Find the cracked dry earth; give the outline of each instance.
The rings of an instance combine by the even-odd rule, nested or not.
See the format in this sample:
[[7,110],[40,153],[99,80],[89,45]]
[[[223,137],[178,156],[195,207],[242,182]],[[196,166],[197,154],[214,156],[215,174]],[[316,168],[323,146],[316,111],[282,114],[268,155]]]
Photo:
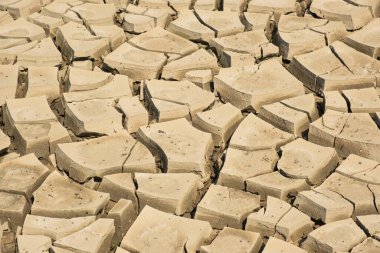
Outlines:
[[316,253],[380,253],[380,0],[37,0],[0,0],[0,253]]

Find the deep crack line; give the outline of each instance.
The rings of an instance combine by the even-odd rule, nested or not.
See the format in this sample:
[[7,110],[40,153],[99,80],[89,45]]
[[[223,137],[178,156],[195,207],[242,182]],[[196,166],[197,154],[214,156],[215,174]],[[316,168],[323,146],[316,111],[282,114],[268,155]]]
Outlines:
[[121,171],[124,172],[124,166],[127,161],[131,155],[135,147],[138,143],[139,143],[136,139],[134,144],[129,151],[129,152],[127,156],[122,164]]

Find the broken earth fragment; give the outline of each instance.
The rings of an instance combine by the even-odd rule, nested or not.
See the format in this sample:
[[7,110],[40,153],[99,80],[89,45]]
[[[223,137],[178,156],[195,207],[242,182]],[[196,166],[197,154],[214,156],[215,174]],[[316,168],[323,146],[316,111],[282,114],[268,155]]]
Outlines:
[[379,129],[376,124],[372,119],[369,114],[363,113],[346,113],[328,110],[321,118],[311,124],[310,127],[308,136],[310,141],[325,146],[334,147],[339,155],[345,157],[351,154],[355,154],[362,157],[375,160],[380,161],[378,149],[380,141]]
[[347,33],[344,24],[341,22],[333,21],[329,21],[325,19],[319,19],[311,17],[300,17],[288,15],[282,15],[279,20],[277,33],[275,35],[275,42],[280,48],[284,60],[292,60],[294,56],[307,53],[323,47],[330,44],[336,40],[343,39]]
[[121,199],[126,199],[131,201],[137,211],[138,209],[138,200],[136,194],[136,189],[132,175],[133,174],[127,173],[117,173],[113,174],[104,176],[102,181],[98,189],[99,192],[105,192],[110,194],[110,199],[115,202],[117,202]]
[[36,97],[19,99],[10,99],[6,100],[6,107],[4,113],[4,122],[6,133],[10,135],[13,135],[15,124],[26,124],[45,123],[57,121],[57,120],[54,114],[51,110],[49,106],[45,96]]
[[79,68],[70,67],[65,81],[65,91],[68,92],[81,91],[92,90],[100,87],[111,81],[113,77],[113,75],[109,73],[95,71],[91,71]]
[[109,135],[123,131],[122,120],[122,114],[118,112],[115,107],[115,103],[113,99],[94,99],[81,102],[73,102],[66,105],[65,114],[65,126],[73,131],[75,135],[79,136],[94,135],[100,135],[105,134]]
[[5,38],[23,38],[28,40],[29,41],[33,41],[40,40],[46,37],[45,31],[39,26],[30,22],[29,22],[23,18],[20,18],[16,20],[7,24],[4,24],[0,26],[0,37]]
[[310,7],[310,11],[319,17],[324,18],[331,20],[335,20],[342,21],[345,25],[347,30],[355,30],[359,29],[368,23],[372,18],[372,13],[368,7],[360,6],[355,5],[357,4],[352,4],[343,0],[313,0],[313,1]]
[[215,146],[220,147],[224,147],[236,129],[243,118],[240,111],[235,107],[228,103],[221,106],[211,110],[197,113],[197,114],[193,120],[193,125],[198,128],[206,132],[211,132]]
[[213,89],[213,87],[211,87],[211,82],[213,78],[213,75],[212,70],[208,69],[206,70],[193,70],[186,72],[185,77],[185,79],[190,81],[194,83],[198,86],[205,90],[210,91],[214,90]]
[[292,198],[296,196],[298,192],[309,189],[310,187],[304,179],[296,179],[288,178],[282,175],[278,171],[266,174],[265,174],[247,179],[247,191],[250,192],[259,194],[261,198],[265,200],[268,196],[272,196],[280,199],[286,201],[290,202]]
[[228,148],[226,158],[218,179],[217,184],[241,190],[245,190],[246,186],[246,180],[253,177],[264,174],[269,173],[273,171],[277,162],[279,158],[277,152],[272,149],[267,149],[251,151],[246,151],[233,148]]
[[59,218],[54,218],[39,216],[31,215],[27,215],[25,221],[23,225],[23,229],[22,231],[23,235],[43,235],[48,237],[53,240],[57,240],[64,237],[69,235],[87,226],[95,221],[95,216],[91,216],[74,218],[69,219]]
[[210,245],[204,246],[201,247],[201,253],[212,253],[216,252],[225,253],[233,252],[240,253],[249,252],[254,253],[258,253],[263,243],[260,234],[247,231],[238,230],[233,228],[225,227],[218,235],[213,241]]
[[244,25],[240,21],[238,12],[224,11],[210,11],[197,9],[195,12],[196,15],[203,24],[205,24],[215,32],[215,37],[221,37],[236,34],[244,31]]
[[313,227],[314,223],[312,221],[310,217],[300,211],[296,208],[291,208],[279,221],[276,225],[276,233],[280,238],[284,238],[285,241],[296,242],[305,237],[306,237],[309,232],[313,231]]
[[358,224],[365,232],[372,236],[375,236],[379,235],[380,231],[380,215],[378,214],[372,214],[374,215],[357,216]]
[[282,155],[277,165],[280,172],[291,178],[306,178],[309,184],[314,185],[322,183],[334,170],[339,161],[339,159],[335,149],[321,146],[308,142],[301,138],[298,139],[281,147]]
[[139,142],[137,142],[135,146],[133,148],[128,158],[123,165],[123,172],[126,173],[140,172],[143,173],[159,173],[160,169],[156,165],[156,160],[149,149],[143,144]]
[[369,114],[361,113],[353,113],[349,114],[346,122],[341,132],[336,138],[335,148],[338,154],[346,158],[350,154],[355,154],[366,158],[375,160],[380,162],[380,155],[379,151],[380,143],[380,131],[376,124],[372,119]]
[[71,139],[66,129],[58,122],[52,122],[48,123],[24,124],[15,124],[14,141],[14,145],[17,149],[20,154],[24,155],[30,153],[34,153],[38,157],[48,157],[52,153],[54,153],[59,143],[70,143]]
[[31,252],[36,253],[48,253],[52,243],[51,239],[49,237],[41,235],[18,235],[17,238],[18,252],[21,253],[27,253]]
[[124,31],[132,33],[138,34],[152,30],[155,26],[155,22],[153,18],[147,16],[129,13],[126,13],[123,18],[123,22],[122,26],[124,30]]
[[268,122],[282,130],[286,131],[293,134],[297,137],[301,137],[304,132],[307,131],[310,122],[307,114],[303,112],[292,109],[280,102],[276,102],[276,103],[265,105],[261,108],[259,116]]
[[359,51],[368,55],[374,58],[379,58],[380,54],[380,49],[378,37],[372,35],[379,32],[380,22],[380,18],[374,19],[361,29],[347,36],[344,40],[345,43]]
[[126,39],[123,31],[124,30],[119,27],[115,25],[106,25],[108,26],[100,25],[92,25],[91,24],[90,29],[96,35],[104,38],[108,38],[110,48],[112,51],[119,47],[122,43],[124,43]]
[[311,232],[304,243],[303,247],[309,252],[315,253],[324,252],[337,252],[335,251],[345,252],[349,251],[355,246],[361,243],[366,237],[365,233],[358,227],[354,221],[351,218],[343,220],[330,223],[322,226]]
[[[220,38],[215,38],[210,41],[210,46],[216,49],[219,57],[223,58],[223,55],[231,51],[231,52],[245,54],[252,58],[252,62],[261,60],[264,58],[278,54],[278,49],[276,46],[269,42],[265,35],[264,30],[254,30],[256,31],[245,32]],[[223,66],[229,66],[225,62],[221,62]],[[272,47],[272,50],[267,49]]]
[[182,80],[187,72],[193,70],[204,70],[211,69],[213,74],[217,74],[219,72],[219,68],[216,57],[212,55],[203,49],[199,49],[199,50],[189,55],[177,60],[173,60],[164,66],[161,78],[168,80]]
[[51,38],[47,38],[41,40],[36,46],[17,55],[17,64],[25,67],[32,66],[56,66],[62,64],[62,58],[61,54],[54,44]]
[[32,197],[33,192],[39,188],[49,174],[49,169],[40,162],[34,154],[30,154],[0,164],[0,191],[24,195],[29,201]]
[[32,66],[28,67],[28,71],[27,82],[28,87],[26,92],[25,97],[36,97],[45,95],[50,103],[59,97],[60,93],[60,88],[58,78],[58,68],[54,67],[40,67]]
[[262,253],[276,253],[280,252],[285,253],[307,253],[306,251],[290,243],[286,242],[283,241],[283,240],[275,238],[276,237],[270,237]]
[[279,148],[285,144],[294,140],[294,136],[288,133],[284,132],[261,119],[254,115],[255,114],[250,113],[240,124],[232,136],[230,143],[230,147],[234,148],[248,151],[252,151],[266,149],[270,149],[279,150]]
[[366,182],[372,184],[380,184],[380,176],[379,172],[380,170],[380,166],[379,162],[361,157],[353,154],[351,154],[341,163],[339,167],[337,167],[336,172],[353,178],[360,181]]
[[[65,58],[71,61],[78,58],[98,59],[102,56],[106,55],[109,50],[109,43],[108,38],[100,38],[91,34],[86,28],[87,27],[72,21],[70,21],[64,25],[60,26],[57,31],[56,38],[56,45],[60,48],[62,53]],[[76,18],[80,18],[72,11],[67,13],[69,13]]]
[[56,171],[51,173],[38,190],[34,192],[34,202],[32,208],[31,214],[50,217],[63,218],[68,218],[79,217],[89,215],[96,215],[104,209],[110,198],[108,193],[102,193],[90,190],[75,182],[61,175]]
[[157,27],[147,32],[137,36],[127,42],[138,48],[148,51],[164,53],[170,53],[182,55],[186,55],[195,51],[199,48],[197,45],[189,41],[188,41],[181,37],[159,27]]
[[107,251],[110,247],[112,238],[115,232],[114,220],[110,219],[105,219],[101,218],[84,228],[72,234],[58,240],[54,242],[54,245],[61,248],[70,250],[72,249],[78,252],[83,251],[81,252],[101,253]]
[[339,91],[328,91],[324,93],[324,97],[325,111],[331,110],[343,112],[348,112],[347,103],[346,101]]
[[317,191],[322,190],[329,190],[335,192],[339,194],[344,198],[349,201],[354,205],[354,215],[358,215],[377,214],[376,205],[374,201],[374,193],[370,188],[368,184],[340,174],[338,173],[334,173],[324,181],[317,189],[316,187]]
[[368,88],[348,90],[343,90],[342,92],[342,96],[343,96],[347,99],[347,103],[348,103],[350,111],[354,113],[362,113],[368,112],[366,113],[380,112],[380,99],[376,92],[375,88],[371,87],[373,88]]
[[316,189],[308,191],[303,191],[299,192],[296,199],[295,204],[299,210],[305,213],[311,217],[316,220],[321,220],[325,223],[328,223],[340,220],[349,218],[352,216],[354,208],[353,204],[339,194],[333,191],[322,189]]
[[70,177],[80,182],[84,182],[89,179],[95,177],[101,177],[110,174],[121,173],[123,164],[128,157],[132,149],[136,142],[126,131],[120,133],[93,139],[86,140],[86,141],[63,144],[59,144],[56,152],[57,166],[68,173]]
[[149,117],[148,113],[144,107],[139,100],[140,99],[137,96],[133,97],[125,97],[121,98],[118,102],[117,107],[121,109],[121,110],[125,116],[124,122],[123,123],[124,127],[128,130],[129,133],[132,133],[137,132],[140,126],[144,126],[148,125],[149,121]]
[[114,245],[119,245],[122,239],[131,226],[135,220],[137,215],[134,207],[131,201],[130,200],[120,199],[113,207],[108,213],[107,218],[113,219],[114,220],[115,228],[115,234],[114,234],[111,247],[114,247]]
[[[376,67],[375,69],[375,73],[372,73],[366,68],[355,66],[355,63],[359,58],[365,64],[371,64],[369,61],[371,58],[353,49],[340,42],[335,41],[331,47],[326,46],[309,53],[295,56],[294,59],[289,66],[289,71],[296,77],[303,82],[306,87],[317,93],[322,93],[326,91],[374,87],[376,84]],[[351,57],[355,53],[355,58]]]
[[[175,252],[184,250],[185,247],[188,252],[195,252],[200,249],[201,245],[211,237],[212,229],[208,222],[189,219],[162,212],[153,208],[146,206],[141,212],[134,223],[128,231],[120,245],[121,248],[128,250],[132,252],[139,251],[139,252],[143,251],[156,250],[164,252],[174,251]],[[144,243],[148,240],[150,244]]]
[[35,12],[27,17],[27,20],[42,27],[45,31],[46,34],[49,34],[55,36],[57,31],[58,27],[64,24],[64,22],[62,19],[50,16],[45,15],[41,13]]
[[274,197],[268,196],[266,203],[266,207],[261,209],[257,212],[251,214],[247,217],[247,221],[246,225],[245,230],[251,231],[258,232],[263,236],[268,236],[266,237],[274,236],[276,232],[276,226],[277,224],[285,214],[289,212],[292,206],[286,202]]
[[284,201],[269,196],[267,199],[267,204],[266,208],[263,208],[256,213],[250,214],[247,219],[246,230],[258,232],[263,236],[275,236],[286,241],[295,242],[306,235],[313,230],[313,223],[309,216],[308,216]]
[[18,226],[22,226],[24,222],[25,217],[30,211],[30,205],[29,200],[26,199],[25,196],[17,194],[2,192],[0,192],[0,197],[2,201],[0,203],[0,216],[2,220],[4,219],[8,220],[12,228],[14,229]]
[[191,119],[189,112],[189,108],[186,105],[175,103],[170,102],[163,100],[152,98],[150,100],[151,104],[148,105],[149,111],[154,117],[157,122],[162,122],[174,120],[174,119],[185,118],[190,121]]
[[378,252],[380,249],[380,242],[375,239],[371,238],[367,238],[360,244],[353,248],[351,252],[354,253],[359,253],[363,252],[374,253]]
[[61,97],[62,107],[65,107],[66,104],[73,102],[78,102],[96,99],[112,99],[116,101],[123,97],[131,97],[132,95],[131,89],[128,86],[129,80],[128,76],[116,74],[111,80],[98,88],[88,90],[78,91],[73,92],[73,91],[63,93],[63,97]]
[[134,80],[140,80],[158,78],[167,59],[164,53],[156,52],[149,52],[142,50],[127,43],[124,43],[111,53],[104,58],[104,62],[110,69],[114,69],[118,71],[118,73],[126,75],[130,78]]
[[176,34],[186,39],[193,41],[203,41],[208,42],[215,37],[214,31],[207,26],[203,24],[198,20],[196,16],[192,11],[188,11],[183,13],[175,20],[170,23],[168,27],[168,31]]
[[190,213],[194,208],[200,199],[200,192],[204,186],[197,175],[189,173],[183,173],[179,174],[175,173],[163,174],[157,174],[135,173],[135,181],[138,186],[136,192],[139,202],[139,209],[142,210],[147,205],[162,211],[178,215],[182,215],[187,212]]
[[[146,86],[144,90],[146,98],[150,106],[157,109],[158,113],[159,121],[164,121],[160,120],[162,111],[165,111],[165,107],[170,106],[168,103],[172,103],[174,108],[172,109],[180,107],[181,111],[184,109],[184,105],[188,108],[187,113],[193,118],[197,113],[205,110],[213,104],[215,100],[215,97],[213,93],[204,90],[199,87],[193,83],[189,81],[185,80],[181,81],[173,81],[157,80],[153,79],[146,82]],[[171,118],[176,118],[171,115],[170,119]],[[179,114],[183,117],[185,115]]]
[[87,25],[110,25],[114,24],[114,20],[113,15],[116,13],[116,9],[114,4],[99,4],[89,3],[85,3],[71,8],[71,10],[77,14]]
[[156,150],[162,161],[164,170],[170,173],[186,173],[190,172],[200,174],[202,178],[207,178],[210,174],[210,169],[208,166],[208,157],[210,156],[213,145],[211,134],[203,132],[191,126],[191,125],[186,119],[182,118],[183,119],[174,120],[166,122],[153,124],[145,127],[140,127],[138,134],[146,145]]
[[241,229],[244,221],[249,214],[257,210],[260,206],[260,199],[258,195],[256,195],[242,191],[218,185],[211,185],[206,194],[198,205],[195,215],[195,219],[208,221],[214,229],[221,229],[226,226]]
[[218,75],[214,76],[215,89],[224,100],[232,104],[240,109],[252,109],[259,113],[261,106],[281,101],[281,100],[302,95],[304,94],[304,88],[301,82],[292,75],[275,59],[271,59],[263,62],[258,65],[247,66],[239,68],[231,68],[221,69]]

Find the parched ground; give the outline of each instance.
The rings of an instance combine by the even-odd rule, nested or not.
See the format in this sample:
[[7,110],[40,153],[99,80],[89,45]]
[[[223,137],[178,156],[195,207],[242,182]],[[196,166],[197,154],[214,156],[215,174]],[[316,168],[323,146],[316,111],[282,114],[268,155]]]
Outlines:
[[27,0],[0,0],[0,253],[343,253],[380,253],[380,0]]

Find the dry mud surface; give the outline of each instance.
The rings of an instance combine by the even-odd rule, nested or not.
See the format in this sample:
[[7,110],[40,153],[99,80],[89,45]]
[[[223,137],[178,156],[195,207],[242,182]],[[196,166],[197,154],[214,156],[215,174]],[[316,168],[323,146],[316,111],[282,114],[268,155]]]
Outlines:
[[0,0],[0,253],[326,253],[380,253],[380,0]]

